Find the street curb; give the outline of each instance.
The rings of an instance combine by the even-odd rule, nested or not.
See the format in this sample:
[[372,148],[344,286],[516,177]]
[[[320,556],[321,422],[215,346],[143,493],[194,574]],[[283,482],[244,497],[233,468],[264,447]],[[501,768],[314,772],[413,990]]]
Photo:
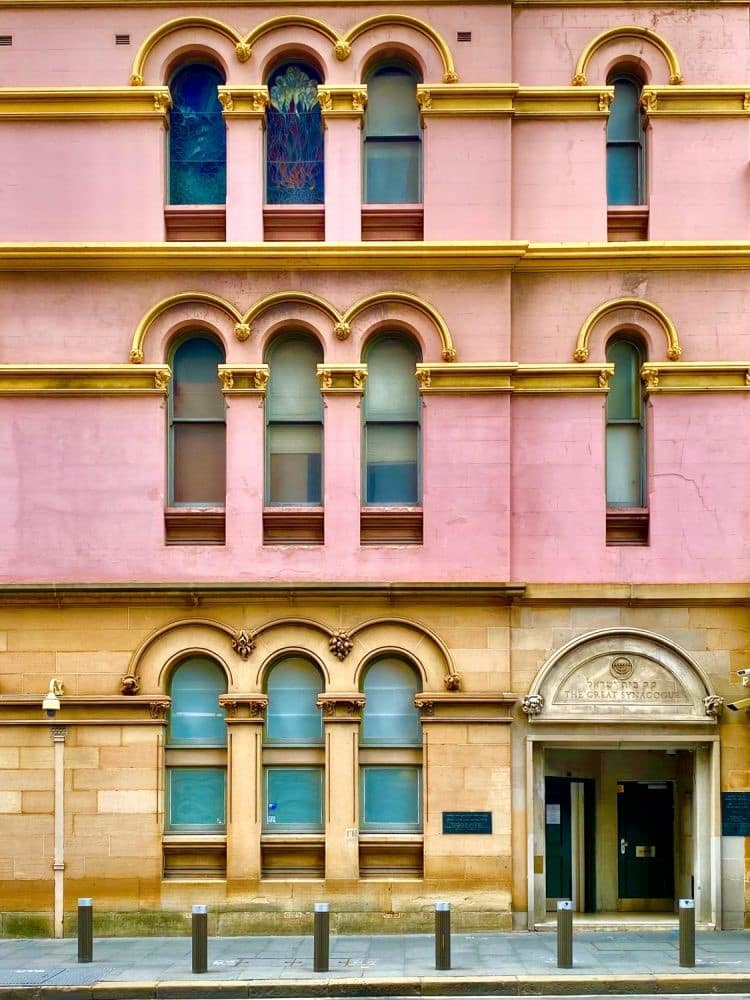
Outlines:
[[239,981],[233,980],[168,980],[124,983],[103,981],[87,986],[42,985],[30,986],[0,986],[0,1000],[253,1000],[257,998],[309,998],[379,996],[417,997],[506,996],[526,997],[541,996],[680,994],[731,994],[750,993],[750,973],[724,973],[712,974],[679,972],[675,973],[620,975],[581,974],[530,976],[514,975],[474,977],[401,977],[344,979],[338,978]]

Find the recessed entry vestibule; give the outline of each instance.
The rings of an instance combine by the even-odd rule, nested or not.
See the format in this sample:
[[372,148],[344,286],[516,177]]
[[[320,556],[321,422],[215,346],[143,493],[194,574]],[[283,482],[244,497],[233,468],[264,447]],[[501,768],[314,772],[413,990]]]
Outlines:
[[603,630],[570,642],[544,665],[523,705],[530,721],[526,737],[529,927],[547,923],[559,899],[571,899],[578,913],[607,915],[607,920],[632,920],[635,915],[675,914],[679,898],[695,898],[697,920],[706,927],[720,925],[720,792],[719,747],[716,719],[720,706],[700,669],[668,640],[639,630]]

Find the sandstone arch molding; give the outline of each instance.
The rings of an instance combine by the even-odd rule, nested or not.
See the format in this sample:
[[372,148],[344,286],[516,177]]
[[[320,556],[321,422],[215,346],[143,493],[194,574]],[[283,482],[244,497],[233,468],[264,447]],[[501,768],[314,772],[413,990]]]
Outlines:
[[351,629],[350,634],[355,643],[357,661],[353,677],[354,689],[360,689],[363,670],[380,655],[401,655],[414,664],[420,673],[425,691],[445,691],[445,677],[456,674],[453,660],[448,649],[438,636],[423,625],[401,618],[383,617],[369,620]]
[[[578,59],[572,81],[573,86],[583,86],[588,85],[589,66],[593,58],[603,47],[620,41],[641,43],[646,42],[655,48],[665,60],[667,66],[669,84],[678,85],[684,83],[677,55],[671,45],[661,36],[650,28],[634,25],[612,27],[598,35],[586,45]],[[594,83],[605,83],[603,79]]]
[[610,300],[598,306],[586,317],[579,331],[573,356],[575,361],[584,362],[589,359],[590,343],[594,332],[599,333],[599,329],[613,332],[617,329],[630,328],[645,334],[653,347],[663,338],[666,343],[666,358],[671,361],[679,361],[682,353],[676,328],[673,322],[664,310],[652,302],[632,297],[623,297]]
[[721,699],[716,697],[706,675],[692,658],[670,639],[650,631],[633,628],[609,628],[595,631],[575,638],[555,652],[540,669],[523,703],[527,715],[536,721],[563,723],[648,723],[658,725],[673,723],[715,723],[721,709]]
[[233,663],[239,658],[231,643],[236,633],[230,626],[215,620],[203,618],[191,618],[172,622],[157,629],[144,639],[132,656],[126,677],[122,681],[133,677],[141,694],[162,694],[166,691],[169,673],[177,660],[196,654],[206,655],[216,661],[226,671],[228,691],[238,690],[237,670]]
[[200,29],[219,35],[233,43],[238,62],[244,63],[250,60],[254,44],[263,37],[277,30],[292,28],[305,28],[320,34],[332,44],[335,57],[341,62],[349,58],[353,41],[371,30],[385,25],[411,28],[429,40],[438,52],[443,68],[443,83],[457,82],[458,78],[450,49],[440,34],[426,22],[407,14],[395,13],[383,13],[366,19],[354,26],[342,35],[323,20],[303,14],[279,15],[266,20],[244,35],[232,26],[215,18],[198,15],[190,15],[168,21],[154,29],[141,44],[134,59],[130,80],[131,86],[143,86],[146,75],[146,65],[150,55],[159,42],[170,35],[183,30]]
[[[220,315],[233,321],[235,338],[241,342],[248,341],[253,331],[253,323],[271,309],[287,305],[304,304],[322,312],[332,324],[332,331],[339,340],[347,340],[350,336],[353,322],[370,308],[389,303],[399,304],[428,319],[430,326],[437,335],[442,361],[455,361],[456,352],[450,330],[438,310],[420,297],[407,292],[391,291],[379,292],[359,300],[342,313],[325,299],[312,293],[292,290],[270,294],[261,298],[243,313],[232,303],[220,296],[210,292],[188,291],[169,296],[154,305],[146,312],[137,325],[132,340],[129,358],[134,365],[144,362],[147,338],[154,324],[171,310],[191,303],[216,309]],[[294,322],[294,310],[289,310],[289,322]],[[262,354],[262,345],[258,345],[258,355]]]

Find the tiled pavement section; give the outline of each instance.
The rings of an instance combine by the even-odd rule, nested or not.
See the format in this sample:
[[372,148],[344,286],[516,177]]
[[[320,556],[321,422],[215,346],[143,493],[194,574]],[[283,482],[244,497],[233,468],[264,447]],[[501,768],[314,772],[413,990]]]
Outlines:
[[614,982],[637,976],[714,978],[723,982],[722,990],[744,992],[750,987],[750,932],[699,932],[696,937],[696,968],[682,970],[678,964],[678,931],[576,933],[574,937],[574,967],[570,970],[556,969],[556,939],[554,933],[453,934],[451,971],[435,971],[434,938],[429,935],[331,937],[329,973],[314,973],[312,938],[299,936],[210,938],[207,974],[197,975],[191,973],[191,940],[184,938],[95,939],[93,964],[78,965],[76,940],[0,940],[0,997],[11,994],[1,987],[45,987],[44,996],[57,986],[92,986],[98,983],[182,984],[264,982],[299,984],[296,996],[305,996],[304,982],[358,981],[366,994],[368,983],[384,992],[383,983],[389,982],[393,993],[400,982],[413,994],[415,980],[450,980],[445,987],[455,992],[475,992],[477,977],[514,977],[525,982],[543,977],[551,980],[578,979],[575,992],[603,992],[606,985],[615,993]]

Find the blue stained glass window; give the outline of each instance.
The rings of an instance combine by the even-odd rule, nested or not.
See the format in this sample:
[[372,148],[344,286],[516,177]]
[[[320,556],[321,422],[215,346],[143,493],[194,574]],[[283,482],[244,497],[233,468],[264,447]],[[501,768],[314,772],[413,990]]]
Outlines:
[[378,745],[421,746],[421,729],[419,713],[414,704],[414,696],[421,688],[414,668],[396,657],[386,657],[371,664],[364,675],[363,689],[366,699],[360,732],[361,742],[368,745]]
[[269,79],[269,104],[267,112],[266,154],[267,164],[267,203],[272,204],[319,204],[324,202],[324,153],[321,111],[317,95],[317,86],[321,81],[313,70],[302,64],[287,64],[275,71]]
[[419,831],[421,827],[421,769],[416,766],[362,766],[360,776],[361,830],[408,831]]
[[625,75],[619,75],[609,80],[614,86],[614,97],[607,126],[607,197],[609,205],[638,205],[644,203],[645,185],[644,180],[645,138],[640,107],[640,84],[634,79]]
[[266,782],[266,814],[264,825],[270,832],[283,832],[290,829],[303,830],[320,830],[323,826],[322,802],[323,798],[323,769],[319,767],[270,767],[265,770]]
[[288,657],[273,666],[268,676],[266,688],[269,700],[266,719],[266,742],[273,743],[309,744],[321,745],[323,741],[323,730],[321,710],[316,705],[316,696],[323,691],[322,676],[315,666],[300,657]]
[[169,767],[167,771],[167,829],[173,832],[205,832],[209,830],[221,831],[225,828],[226,806],[226,772],[224,768],[212,767]]
[[226,131],[216,87],[225,82],[218,70],[209,65],[191,64],[178,70],[169,84],[173,104],[169,118],[169,204],[224,204],[226,200]]
[[218,705],[218,696],[226,692],[226,678],[221,668],[206,657],[194,656],[181,663],[173,673],[170,684],[171,704],[166,742],[170,746],[226,746],[227,741],[224,709]]

